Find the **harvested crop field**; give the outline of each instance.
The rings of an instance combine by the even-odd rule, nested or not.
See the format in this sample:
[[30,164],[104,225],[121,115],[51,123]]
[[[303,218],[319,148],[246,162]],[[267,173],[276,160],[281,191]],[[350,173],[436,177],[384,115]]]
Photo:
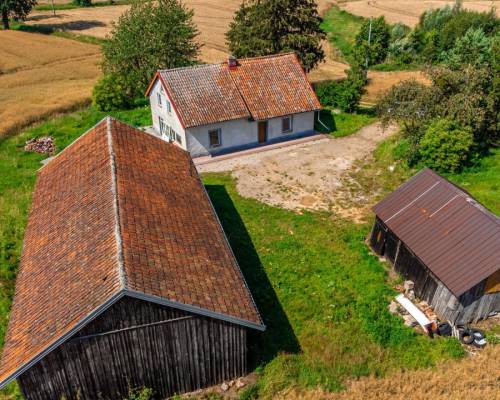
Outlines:
[[361,379],[352,383],[345,392],[337,394],[327,393],[318,390],[309,392],[292,390],[275,397],[275,399],[286,400],[302,399],[307,400],[355,400],[369,398],[373,400],[425,400],[429,399],[442,400],[466,398],[471,400],[500,399],[500,371],[497,366],[500,358],[500,345],[495,345],[487,348],[479,354],[459,361],[441,363],[436,369],[430,369],[402,372],[386,378],[378,379],[374,377]]
[[0,100],[0,137],[14,130],[37,120],[44,116],[74,108],[89,99],[94,82],[100,74],[99,62],[100,58],[100,47],[54,36],[16,31],[0,31]]
[[[227,49],[225,43],[225,34],[236,10],[239,6],[241,0],[227,0],[223,2],[219,0],[184,0],[185,5],[195,11],[194,20],[200,32],[199,40],[203,45],[201,52],[201,61],[210,63],[223,61],[227,56]],[[57,16],[53,16],[51,11],[34,11],[27,21],[28,24],[37,25],[48,25],[55,29],[67,31],[103,38],[110,32],[112,22],[117,20],[121,14],[127,10],[129,5],[74,9],[57,11]],[[394,84],[404,79],[412,78],[421,79],[419,72],[372,72],[370,76],[367,94],[363,100],[373,102],[379,94]],[[310,74],[311,80],[315,82],[332,79],[339,79],[345,76],[344,72],[349,66],[345,64],[334,60],[330,57],[331,51],[329,43],[325,42],[325,48],[328,55],[328,60]],[[328,0],[320,0],[317,5],[321,13],[326,12],[333,3]]]
[[[411,27],[415,26],[419,22],[419,17],[425,10],[443,7],[447,4],[453,6],[456,2],[443,0],[442,1],[402,0],[395,1],[391,0],[362,0],[360,1],[336,1],[339,7],[353,14],[365,17],[378,17],[383,15],[389,23],[402,23]],[[484,12],[488,12],[492,8],[496,8],[496,12],[500,17],[500,1],[487,1],[479,0],[477,1],[463,1],[463,8]]]

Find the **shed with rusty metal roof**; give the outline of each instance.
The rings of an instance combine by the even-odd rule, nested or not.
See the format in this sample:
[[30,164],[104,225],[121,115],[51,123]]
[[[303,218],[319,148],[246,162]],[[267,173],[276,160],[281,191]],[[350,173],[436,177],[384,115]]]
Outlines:
[[263,323],[218,219],[188,153],[176,146],[108,117],[70,145],[39,171],[32,202],[12,309],[0,369],[0,386],[16,378],[26,399],[70,399],[125,398],[130,387],[150,387],[161,398],[212,385],[246,373],[246,329],[264,330]]
[[500,218],[483,206],[468,193],[429,169],[424,169],[379,203],[373,207],[376,217],[370,240],[371,246],[378,254],[386,257],[405,278],[414,281],[416,295],[430,304],[441,318],[457,323],[465,323],[478,320],[500,311]]

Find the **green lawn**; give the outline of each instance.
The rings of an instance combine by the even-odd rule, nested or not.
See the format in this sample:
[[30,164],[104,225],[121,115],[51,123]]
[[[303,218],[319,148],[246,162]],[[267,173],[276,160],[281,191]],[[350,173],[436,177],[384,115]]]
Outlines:
[[332,8],[324,15],[321,27],[328,35],[329,40],[334,47],[340,51],[339,57],[334,57],[340,61],[346,61],[350,63],[350,57],[351,57],[355,41],[355,37],[359,30],[364,20],[363,17],[356,16],[340,9],[336,6],[332,6]]
[[[227,175],[211,174],[202,177],[267,326],[267,332],[250,334],[249,352],[252,365],[261,375],[257,388],[261,395],[269,396],[287,387],[321,387],[326,390],[341,390],[348,379],[370,374],[380,376],[395,370],[431,366],[438,360],[459,357],[464,354],[457,340],[439,338],[432,340],[404,326],[401,320],[388,312],[387,304],[395,293],[388,281],[386,266],[370,253],[364,241],[370,229],[369,224],[357,225],[329,213],[297,213],[266,205],[257,201],[243,198],[237,194],[234,181]],[[51,134],[60,150],[106,115],[88,108],[60,118],[54,119],[0,142],[0,276],[2,287],[0,294],[0,336],[4,333],[29,205],[36,172],[44,156],[24,152],[22,148],[26,139]],[[450,178],[466,188],[495,212],[500,212],[498,178],[500,171],[500,150],[496,150],[477,167]],[[396,140],[384,142],[377,150],[371,169],[381,168],[371,177],[368,166],[360,182],[370,190],[377,187],[390,190],[413,172],[392,158]],[[149,107],[134,110],[112,113],[116,117],[137,126],[151,123]],[[393,174],[387,171],[387,166],[394,163],[398,166]]]
[[335,137],[342,137],[350,135],[356,132],[363,127],[376,121],[376,117],[371,110],[361,109],[356,113],[351,114],[343,112],[337,113],[330,109],[324,108],[320,113],[320,119],[323,124],[316,122],[315,129],[322,133],[328,133]]

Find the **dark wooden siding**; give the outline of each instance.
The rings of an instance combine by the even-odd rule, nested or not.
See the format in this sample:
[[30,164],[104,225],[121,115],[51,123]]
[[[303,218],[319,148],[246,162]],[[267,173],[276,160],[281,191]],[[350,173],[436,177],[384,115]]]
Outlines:
[[373,249],[377,254],[385,256],[393,265],[395,270],[405,278],[414,282],[414,289],[417,297],[429,303],[440,318],[458,324],[464,324],[486,318],[493,312],[500,312],[500,292],[488,294],[484,292],[485,280],[473,287],[458,298],[432,273],[392,231],[377,217],[370,239],[370,243]]
[[124,399],[130,387],[148,387],[153,389],[157,398],[164,398],[177,393],[183,393],[212,385],[246,374],[246,328],[218,320],[198,316],[168,307],[164,307],[136,299],[124,298],[84,328],[73,338],[55,350],[18,378],[20,386],[27,399],[46,400],[60,400],[63,395],[67,399]]

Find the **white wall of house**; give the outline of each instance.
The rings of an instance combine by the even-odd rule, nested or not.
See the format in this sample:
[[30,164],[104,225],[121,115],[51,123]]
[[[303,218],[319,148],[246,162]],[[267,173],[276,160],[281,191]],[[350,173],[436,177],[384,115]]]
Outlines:
[[[162,137],[163,139],[168,140],[168,134],[171,128],[180,139],[174,141],[185,150],[187,150],[187,143],[185,131],[176,113],[172,104],[170,102],[170,112],[169,110],[168,103],[170,100],[165,90],[163,90],[159,78],[155,83],[150,93],[149,97],[152,115],[152,119],[154,128],[157,133],[161,133],[159,116],[163,119],[165,126],[163,130],[164,133]],[[161,105],[159,102],[158,93],[161,97]]]
[[[250,121],[245,118],[206,125],[188,128],[186,130],[188,150],[193,157],[215,153],[233,148],[241,148],[258,144],[258,121]],[[268,119],[267,142],[274,142],[314,132],[314,111],[304,113],[294,114],[292,117],[292,131],[285,133],[282,132],[282,117]],[[214,147],[210,147],[209,132],[210,130],[220,129],[220,146]]]
[[[166,92],[162,87],[161,82],[158,78],[149,94],[154,129],[158,134],[161,130],[159,116],[163,119],[165,125],[163,139],[168,140],[168,132],[172,129],[180,137],[180,141],[175,141],[179,146],[188,151],[194,157],[212,154],[227,150],[248,147],[258,144],[258,122],[249,120],[245,118],[210,124],[184,129],[171,103],[169,112],[168,102],[170,101]],[[314,111],[292,115],[292,128],[290,132],[282,132],[282,117],[273,118],[268,120],[267,131],[267,142],[274,142],[314,132]],[[210,146],[209,131],[220,129],[220,146]],[[158,93],[161,97],[161,105],[159,102]]]

